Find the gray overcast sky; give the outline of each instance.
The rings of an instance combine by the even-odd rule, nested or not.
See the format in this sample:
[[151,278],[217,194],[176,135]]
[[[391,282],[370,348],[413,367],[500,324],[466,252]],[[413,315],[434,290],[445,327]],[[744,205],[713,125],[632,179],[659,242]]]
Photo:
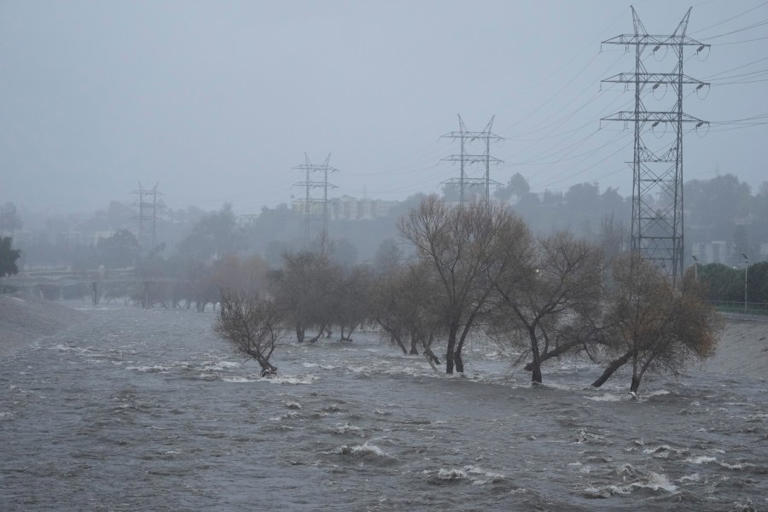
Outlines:
[[[496,115],[495,131],[508,139],[492,149],[506,163],[493,171],[499,182],[520,171],[536,189],[564,190],[575,182],[594,181],[631,193],[631,173],[623,162],[631,158],[631,132],[614,123],[599,130],[599,118],[631,104],[633,94],[620,86],[600,87],[600,78],[633,68],[633,57],[618,47],[600,49],[600,41],[633,29],[629,3],[617,1],[392,1],[242,2],[212,1],[0,1],[0,201],[10,200],[37,211],[87,210],[103,207],[112,199],[129,201],[139,179],[148,186],[158,181],[171,208],[195,204],[209,210],[231,201],[239,213],[290,201],[299,173],[290,168],[302,162],[305,150],[316,162],[332,151],[332,164],[339,168],[334,193],[394,199],[437,190],[441,181],[456,175],[456,168],[438,159],[457,150],[438,136],[456,128],[456,114],[461,112],[469,129],[482,129],[491,115]],[[768,33],[767,1],[709,1],[694,2],[688,34],[714,45],[707,58],[686,60],[686,73],[699,78],[726,78],[706,94],[686,96],[686,112],[716,122],[768,113],[767,59]],[[767,179],[768,127],[713,126],[708,134],[689,133],[685,140],[686,180],[731,172],[755,186]],[[691,2],[652,0],[634,2],[649,33],[671,33]],[[661,54],[647,59],[648,69],[672,71],[672,57]],[[652,94],[671,105],[673,92],[660,89]]]

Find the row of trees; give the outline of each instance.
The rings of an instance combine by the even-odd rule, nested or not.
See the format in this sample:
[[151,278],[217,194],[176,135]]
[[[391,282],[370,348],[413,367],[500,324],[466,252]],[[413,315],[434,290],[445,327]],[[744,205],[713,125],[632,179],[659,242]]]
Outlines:
[[593,385],[600,386],[619,368],[629,364],[632,368],[631,390],[636,392],[645,373],[652,368],[678,369],[689,357],[705,357],[713,353],[719,321],[694,279],[688,277],[677,291],[656,268],[636,256],[622,254],[606,260],[600,248],[563,232],[544,238],[533,237],[525,223],[507,208],[495,204],[452,207],[435,197],[429,197],[400,221],[399,230],[412,249],[415,257],[403,262],[395,249],[375,267],[339,267],[321,253],[306,252],[285,255],[282,269],[271,272],[265,269],[260,280],[238,279],[238,283],[251,283],[246,290],[242,286],[224,287],[216,330],[245,353],[258,359],[266,373],[277,370],[268,362],[280,329],[295,331],[298,342],[315,341],[334,326],[340,330],[342,339],[349,339],[356,326],[375,323],[405,353],[423,353],[433,366],[441,363],[436,346],[442,346],[446,373],[463,372],[465,348],[473,335],[486,335],[499,342],[523,348],[533,383],[543,382],[543,364],[550,359],[576,350],[605,363],[605,372]]
[[745,276],[747,280],[747,300],[752,303],[768,304],[768,261],[764,261],[749,266],[745,273],[745,268],[736,268],[717,263],[705,265],[697,265],[696,272],[700,281],[704,284],[707,291],[707,298],[713,302],[744,302]]

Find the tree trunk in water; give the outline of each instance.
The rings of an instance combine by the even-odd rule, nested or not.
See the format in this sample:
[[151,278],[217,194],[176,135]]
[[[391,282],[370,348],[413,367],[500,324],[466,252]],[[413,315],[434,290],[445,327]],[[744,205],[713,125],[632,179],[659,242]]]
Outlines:
[[409,354],[412,355],[418,355],[417,345],[418,339],[412,336],[411,339],[410,349]]
[[632,393],[636,393],[639,387],[641,379],[641,377],[636,375],[633,375],[630,388],[630,392]]
[[[551,358],[556,357],[562,354],[581,343],[580,341],[576,341],[563,344],[550,351],[546,351],[545,353],[540,355],[539,360],[540,364],[547,360]],[[523,368],[527,371],[532,371],[534,363],[530,362]]]
[[591,385],[594,387],[599,387],[607,381],[612,375],[616,371],[622,366],[628,362],[632,355],[632,352],[630,351],[618,358],[611,362],[608,367],[604,370],[603,374]]
[[303,327],[299,325],[296,325],[296,334],[298,343],[303,343],[305,339],[305,331]]
[[452,326],[449,330],[448,340],[446,354],[446,374],[453,374],[454,370],[454,355],[456,342],[457,328]]
[[399,336],[398,336],[391,334],[391,338],[393,342],[397,344],[405,355],[407,355],[408,351],[406,347],[402,342]]
[[538,344],[534,326],[534,328],[529,329],[529,335],[533,360],[531,363],[532,376],[531,377],[532,383],[538,384],[542,383],[541,365],[541,361]]
[[327,326],[321,326],[321,327],[318,332],[317,335],[310,339],[310,343],[314,343],[313,344],[319,340],[321,336],[325,333],[326,327]]
[[423,355],[428,359],[426,360],[430,361],[436,365],[440,365],[440,361],[438,357],[432,352],[430,348],[426,348],[423,352]]
[[464,372],[463,360],[461,356],[461,349],[460,347],[455,351],[454,355],[454,359],[455,363],[456,371],[463,374]]
[[277,373],[277,368],[264,358],[260,357],[257,359],[262,369],[261,376],[263,377],[269,375],[273,375]]

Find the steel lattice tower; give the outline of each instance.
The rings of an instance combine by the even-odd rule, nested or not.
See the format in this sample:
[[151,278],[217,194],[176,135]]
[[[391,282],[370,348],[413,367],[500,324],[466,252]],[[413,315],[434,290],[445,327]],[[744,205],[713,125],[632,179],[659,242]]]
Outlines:
[[[303,211],[305,223],[305,243],[309,245],[312,233],[312,220],[318,218],[318,208],[320,212],[320,217],[322,224],[321,236],[320,241],[323,252],[327,244],[329,215],[328,206],[328,188],[338,188],[328,181],[328,174],[339,171],[330,165],[330,152],[322,164],[313,164],[305,152],[305,162],[292,169],[304,171],[305,175],[305,180],[294,184],[295,187],[303,187],[305,191],[303,206]],[[313,189],[322,189],[322,198],[312,196]],[[312,179],[315,173],[321,173],[321,179]]]
[[[691,8],[686,12],[672,35],[649,35],[635,10],[632,6],[634,34],[623,34],[602,42],[603,45],[622,45],[635,50],[635,73],[619,73],[602,81],[608,83],[634,84],[634,110],[618,112],[602,119],[608,121],[621,121],[634,124],[633,188],[632,199],[631,248],[666,271],[675,285],[683,274],[684,262],[683,128],[684,124],[694,124],[697,128],[708,123],[683,112],[683,91],[685,86],[706,87],[710,85],[686,75],[683,70],[686,47],[696,47],[697,54],[709,46],[686,35]],[[655,91],[662,86],[672,88],[676,94],[675,104],[668,110],[648,110],[640,96],[649,85]],[[643,61],[643,54],[650,46],[653,54],[662,49],[672,49],[676,58],[676,66],[672,72],[648,72]],[[650,129],[674,127],[673,141],[652,145],[642,133],[650,124]]]
[[158,190],[158,186],[157,182],[151,189],[144,188],[139,181],[139,188],[132,193],[137,196],[138,218],[139,223],[138,230],[138,243],[144,249],[150,237],[151,249],[157,248],[157,221],[158,211],[162,206],[158,198],[162,195]]
[[[460,145],[460,153],[451,155],[441,160],[460,163],[460,176],[444,182],[451,185],[459,185],[459,202],[462,206],[465,201],[465,191],[467,187],[483,185],[483,198],[486,204],[490,199],[490,183],[498,184],[490,178],[490,164],[499,164],[503,161],[490,155],[490,143],[502,141],[502,137],[492,132],[495,116],[492,117],[482,131],[468,131],[460,114],[458,116],[459,130],[448,133],[441,137],[458,140]],[[477,164],[484,164],[484,177],[469,176],[470,168]],[[477,143],[482,143],[482,152],[467,152],[467,146],[471,147]]]

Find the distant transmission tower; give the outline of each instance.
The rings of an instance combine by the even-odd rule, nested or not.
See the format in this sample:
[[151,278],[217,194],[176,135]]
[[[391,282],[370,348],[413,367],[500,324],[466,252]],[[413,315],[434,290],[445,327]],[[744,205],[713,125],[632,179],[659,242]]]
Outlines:
[[[328,181],[328,174],[339,171],[330,165],[330,152],[322,164],[313,164],[305,152],[305,162],[292,169],[304,171],[305,175],[304,181],[295,183],[294,187],[303,187],[305,191],[303,206],[303,211],[305,223],[305,244],[310,244],[312,233],[312,222],[320,216],[322,228],[320,236],[321,249],[324,251],[327,243],[329,214],[328,207],[328,189],[337,187]],[[322,198],[314,197],[312,193],[313,189],[322,189]],[[321,175],[318,180],[313,177],[317,172]]]
[[[619,73],[602,81],[610,83],[634,84],[634,111],[621,111],[602,119],[608,121],[634,122],[633,188],[632,199],[631,248],[667,272],[675,285],[682,276],[684,267],[683,134],[683,124],[694,124],[696,128],[709,123],[683,113],[683,88],[690,85],[700,89],[710,85],[683,74],[685,48],[695,46],[697,53],[710,46],[686,36],[691,7],[686,13],[672,35],[649,35],[632,6],[634,34],[623,34],[602,42],[602,44],[621,45],[635,50],[635,73]],[[652,48],[651,53],[671,48],[678,59],[673,72],[648,72],[643,62],[643,54],[648,47]],[[669,110],[648,110],[641,99],[642,92],[649,86],[654,93],[658,88],[671,86],[676,93],[676,100]],[[674,139],[648,145],[642,134],[649,126],[654,132],[659,125],[663,127],[674,126]],[[664,140],[664,133],[659,138]]]
[[[490,164],[499,164],[503,161],[490,155],[490,143],[502,141],[502,137],[492,132],[495,116],[492,117],[482,131],[468,131],[460,114],[458,116],[459,130],[448,133],[441,137],[458,140],[460,145],[460,153],[451,155],[441,160],[452,162],[459,162],[460,168],[460,176],[449,180],[444,183],[459,187],[459,204],[463,205],[466,198],[466,188],[471,187],[483,186],[483,198],[486,204],[490,201],[490,185],[496,181],[490,179]],[[476,164],[484,164],[484,177],[469,175]],[[476,148],[482,142],[482,150],[477,153]]]
[[148,243],[151,243],[150,248],[153,249],[157,246],[157,222],[158,212],[162,205],[159,201],[159,196],[163,195],[158,190],[158,184],[156,184],[150,189],[144,188],[139,181],[139,188],[132,193],[137,196],[138,218],[139,225],[138,230],[138,242],[142,248],[146,248]]

